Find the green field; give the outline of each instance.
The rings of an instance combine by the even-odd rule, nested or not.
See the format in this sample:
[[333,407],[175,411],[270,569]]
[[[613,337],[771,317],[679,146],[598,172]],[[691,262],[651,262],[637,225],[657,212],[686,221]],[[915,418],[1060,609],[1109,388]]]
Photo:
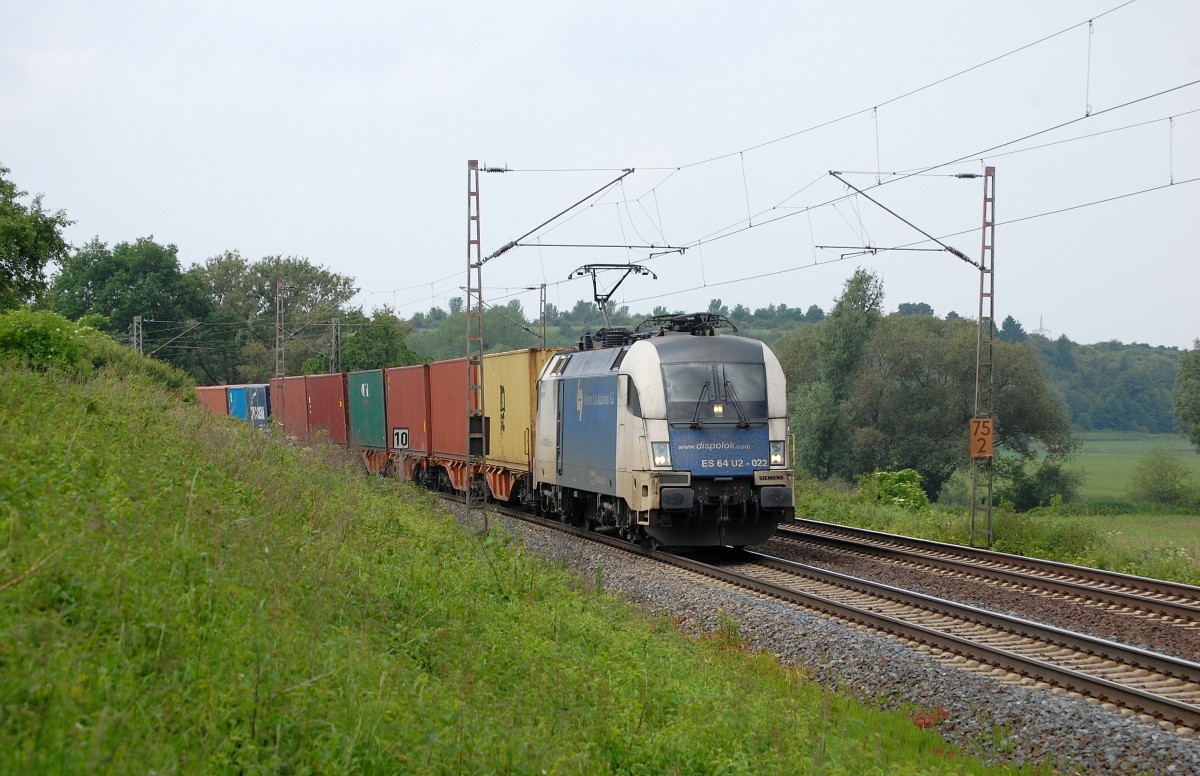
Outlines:
[[[1084,518],[1057,518],[1085,520],[1097,529],[1106,541],[1107,548],[1101,561],[1110,567],[1133,572],[1190,580],[1191,575],[1168,572],[1189,567],[1196,568],[1200,555],[1200,516],[1195,510],[1146,507],[1145,511],[1111,514],[1105,509]],[[1183,436],[1170,435],[1106,432],[1080,433],[1082,448],[1072,465],[1085,474],[1086,480],[1081,490],[1082,505],[1118,502],[1137,503],[1132,496],[1132,475],[1138,464],[1149,451],[1156,448],[1167,450],[1191,472],[1193,485],[1200,488],[1200,455]]]
[[1162,448],[1172,453],[1193,472],[1196,482],[1200,482],[1200,456],[1184,436],[1127,432],[1089,432],[1078,434],[1083,446],[1074,462],[1074,467],[1082,471],[1087,477],[1080,494],[1085,500],[1126,499],[1130,497],[1132,472],[1141,458],[1153,448]]

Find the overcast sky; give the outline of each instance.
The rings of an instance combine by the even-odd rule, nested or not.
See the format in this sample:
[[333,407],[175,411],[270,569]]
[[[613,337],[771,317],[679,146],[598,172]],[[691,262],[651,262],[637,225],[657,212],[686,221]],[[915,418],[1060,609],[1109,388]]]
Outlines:
[[501,305],[516,297],[531,318],[537,315],[539,284],[560,309],[592,297],[589,279],[566,280],[581,264],[641,261],[658,276],[629,277],[613,298],[633,311],[706,309],[711,298],[755,308],[772,304],[829,309],[857,267],[881,276],[888,312],[909,301],[974,318],[978,307],[979,271],[946,251],[887,251],[855,256],[855,247],[937,247],[924,232],[979,261],[984,183],[952,176],[995,166],[995,314],[1084,344],[1112,340],[1189,348],[1200,333],[1200,3],[1189,0],[1010,0],[1006,2],[625,2],[222,2],[7,2],[0,3],[0,161],[16,184],[76,221],[66,235],[76,247],[95,236],[110,245],[146,236],[177,246],[185,267],[232,249],[252,260],[275,254],[300,256],[355,279],[366,310],[389,303],[405,318],[461,295],[466,276],[468,159],[513,171],[480,175],[482,252],[487,255],[633,168],[622,182],[528,239],[543,244],[682,247],[682,254],[637,248],[519,247],[484,266],[485,302]]

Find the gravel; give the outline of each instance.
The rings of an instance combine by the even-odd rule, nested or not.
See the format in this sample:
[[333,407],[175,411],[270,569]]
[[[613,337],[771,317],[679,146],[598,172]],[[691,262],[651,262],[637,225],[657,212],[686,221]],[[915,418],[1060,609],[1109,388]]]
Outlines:
[[774,653],[783,663],[803,665],[824,687],[849,694],[875,707],[896,708],[905,705],[945,709],[948,716],[933,728],[945,738],[990,764],[1048,766],[1073,774],[1169,774],[1200,773],[1200,740],[1066,694],[1021,686],[958,668],[900,642],[817,615],[797,611],[789,606],[595,543],[494,514],[490,518],[524,539],[528,549],[567,567],[586,580],[602,578],[605,589],[653,613],[672,617],[690,634],[717,630],[719,618],[734,618],[751,645]]

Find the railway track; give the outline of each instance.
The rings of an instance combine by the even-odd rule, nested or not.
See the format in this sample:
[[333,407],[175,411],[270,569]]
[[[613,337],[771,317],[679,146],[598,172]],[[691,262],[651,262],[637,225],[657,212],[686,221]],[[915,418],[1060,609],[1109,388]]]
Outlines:
[[1194,730],[1200,726],[1200,664],[1019,618],[797,563],[746,551],[744,560],[735,558],[694,571],[788,601],[937,650],[1056,687]]
[[1009,675],[1009,679],[1047,688],[1057,688],[1142,715],[1166,726],[1200,730],[1200,664],[1123,644],[802,564],[748,551],[728,551],[706,559],[636,547],[619,539],[517,512],[500,511],[513,517],[561,530],[629,552],[638,554],[743,590],[747,590],[895,637],[976,672]]
[[794,525],[780,527],[774,541],[815,543],[843,551],[946,574],[961,575],[990,584],[1000,585],[1034,594],[1046,594],[1067,600],[1151,618],[1174,627],[1200,630],[1200,588],[1183,584],[924,540],[808,520],[800,520]]

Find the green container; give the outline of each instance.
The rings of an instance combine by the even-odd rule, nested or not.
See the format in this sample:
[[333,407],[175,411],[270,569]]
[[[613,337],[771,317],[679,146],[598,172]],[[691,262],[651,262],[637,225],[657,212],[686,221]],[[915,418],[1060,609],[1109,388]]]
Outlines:
[[385,408],[384,372],[380,370],[365,371],[349,373],[347,377],[347,399],[349,419],[349,446],[356,449],[386,449],[388,439]]

